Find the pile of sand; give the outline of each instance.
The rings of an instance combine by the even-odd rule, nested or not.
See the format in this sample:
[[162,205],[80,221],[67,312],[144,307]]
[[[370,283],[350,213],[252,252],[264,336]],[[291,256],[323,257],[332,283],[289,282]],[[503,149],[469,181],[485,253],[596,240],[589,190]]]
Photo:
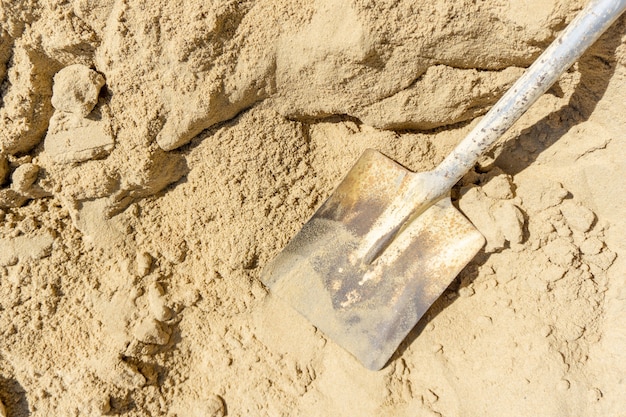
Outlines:
[[365,148],[375,148],[415,171],[430,169],[441,160],[583,6],[582,0],[524,2],[524,6],[500,1],[307,1],[79,0],[44,2],[1,0],[0,13],[0,416],[95,415],[157,416],[322,415],[468,416],[475,415],[615,415],[624,408],[626,360],[626,285],[625,194],[626,117],[621,109],[626,98],[626,19],[622,18],[504,137],[452,192],[459,207],[487,238],[487,245],[432,307],[383,371],[371,372],[268,292],[259,281],[260,271],[322,203]]

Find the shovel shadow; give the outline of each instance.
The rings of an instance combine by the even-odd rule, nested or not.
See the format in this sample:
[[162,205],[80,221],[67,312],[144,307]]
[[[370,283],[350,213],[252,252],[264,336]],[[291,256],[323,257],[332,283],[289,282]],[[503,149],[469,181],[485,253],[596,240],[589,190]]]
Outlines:
[[17,380],[7,378],[0,376],[0,400],[5,407],[7,416],[14,417],[26,417],[31,415],[29,404],[26,397],[26,390],[21,386]]
[[487,253],[482,249],[475,257],[473,261],[464,268],[457,276],[442,294],[430,307],[402,342],[394,354],[387,363],[386,366],[402,356],[405,352],[420,335],[429,324],[443,311],[447,308],[459,297],[458,290],[469,285],[479,276],[479,267],[487,262],[491,255]]
[[[604,95],[617,67],[616,52],[621,43],[621,36],[626,30],[626,17],[622,16],[589,50],[585,52],[578,62],[578,70],[580,78],[568,103],[556,111],[549,114],[538,122],[520,132],[520,134],[504,143],[494,164],[512,176],[527,168],[535,162],[539,156],[553,145],[563,136],[574,127],[588,120],[599,102]],[[563,96],[558,83],[547,92],[559,96]]]
[[[626,28],[626,17],[622,16],[578,61],[578,68],[580,79],[568,103],[556,111],[551,113],[504,144],[494,164],[510,174],[515,175],[532,165],[541,154],[572,128],[588,119],[605,93],[617,65],[615,54],[621,43],[620,39]],[[487,262],[490,255],[481,250],[475,258],[471,261],[423,316],[400,345],[386,366],[402,356],[415,340],[438,315],[458,299],[458,289],[472,283],[478,276],[479,266]],[[554,86],[548,92],[558,96],[562,94],[558,86]],[[535,148],[530,150],[521,144],[529,141],[535,144]],[[541,134],[546,137],[541,142],[535,139]]]

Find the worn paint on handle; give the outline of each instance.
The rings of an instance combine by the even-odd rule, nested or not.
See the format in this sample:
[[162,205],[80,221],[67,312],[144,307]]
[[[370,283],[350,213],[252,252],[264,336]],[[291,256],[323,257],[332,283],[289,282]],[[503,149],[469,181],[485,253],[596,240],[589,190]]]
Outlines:
[[481,155],[492,146],[501,135],[511,127],[531,105],[553,85],[563,72],[575,62],[626,9],[626,0],[596,0],[589,3],[514,85],[505,94],[483,118],[469,134],[435,170],[424,173],[407,175],[405,183],[395,199],[391,202],[363,240],[357,254],[368,264],[374,261],[402,231],[409,223],[436,202],[449,193],[450,189],[475,165]]
[[435,196],[442,196],[474,166],[478,160],[526,111],[530,106],[554,84],[560,76],[564,72],[597,40],[626,9],[626,0],[596,0],[589,3],[557,38],[528,69],[524,74],[480,121],[469,134],[434,171],[443,180],[438,183],[438,189],[433,190]]

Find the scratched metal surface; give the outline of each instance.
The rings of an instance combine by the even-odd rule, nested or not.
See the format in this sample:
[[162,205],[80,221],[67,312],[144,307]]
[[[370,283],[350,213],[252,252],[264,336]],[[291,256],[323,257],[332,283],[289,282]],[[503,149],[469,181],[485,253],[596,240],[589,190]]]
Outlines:
[[351,353],[367,367],[375,370],[383,367],[412,328],[462,269],[482,247],[485,238],[452,205],[448,196],[442,199],[422,213],[403,230],[374,262],[367,264],[355,255],[360,242],[401,188],[414,174],[378,152],[367,150],[335,191],[277,257],[264,270],[262,280],[274,294],[285,300],[332,340]]

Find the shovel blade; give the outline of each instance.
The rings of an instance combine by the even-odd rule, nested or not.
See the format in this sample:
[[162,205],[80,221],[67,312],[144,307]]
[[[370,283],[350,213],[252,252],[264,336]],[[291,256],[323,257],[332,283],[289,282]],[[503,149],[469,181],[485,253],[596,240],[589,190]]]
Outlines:
[[440,200],[414,219],[404,228],[379,257],[369,264],[361,262],[354,256],[361,241],[398,192],[405,177],[416,175],[375,150],[367,150],[333,193],[275,259],[266,266],[261,277],[264,284],[276,295],[287,302],[327,336],[354,356],[369,369],[378,370],[384,366],[406,336],[426,311],[484,244],[484,238],[464,216],[454,208],[448,196]]

